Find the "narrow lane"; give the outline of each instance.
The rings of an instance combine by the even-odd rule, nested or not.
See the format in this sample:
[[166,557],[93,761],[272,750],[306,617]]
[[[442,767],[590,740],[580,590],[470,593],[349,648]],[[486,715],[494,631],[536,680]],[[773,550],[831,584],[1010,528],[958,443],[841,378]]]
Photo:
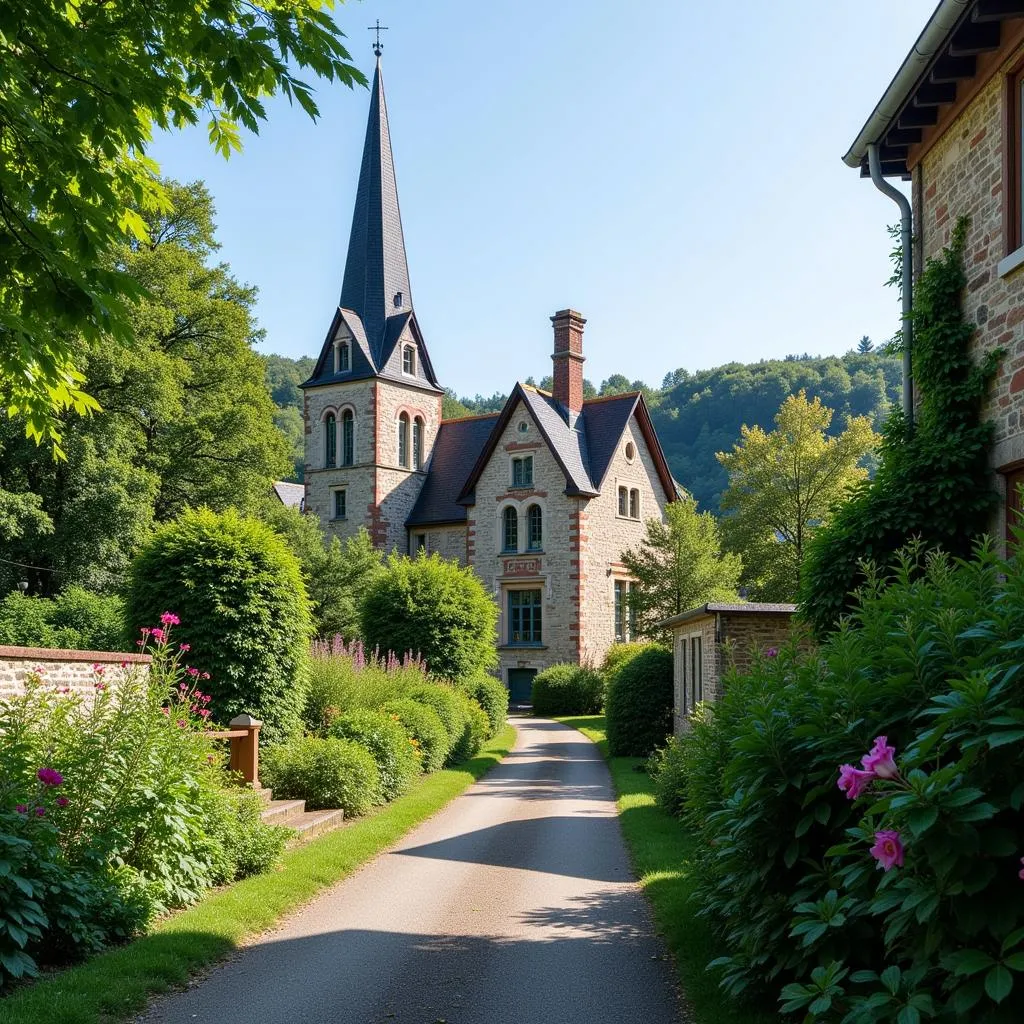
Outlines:
[[546,720],[519,719],[517,747],[499,766],[393,848],[308,905],[187,991],[159,1000],[141,1020],[149,1024],[227,1024],[231,1022],[336,1024],[677,1024],[681,1019],[672,968],[651,928],[647,905],[634,880],[620,834],[609,773],[596,748],[575,730]]

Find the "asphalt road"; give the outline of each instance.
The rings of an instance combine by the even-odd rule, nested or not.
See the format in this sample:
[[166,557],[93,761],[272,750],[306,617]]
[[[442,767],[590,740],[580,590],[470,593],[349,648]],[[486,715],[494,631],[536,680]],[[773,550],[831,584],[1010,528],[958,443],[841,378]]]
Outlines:
[[632,875],[618,825],[609,774],[596,748],[574,729],[543,720],[520,719],[518,744],[501,765],[388,851],[264,935],[188,990],[158,1000],[141,1020],[149,1024],[286,1024],[640,1024],[677,1024],[683,1019],[672,968],[652,930],[648,909]]

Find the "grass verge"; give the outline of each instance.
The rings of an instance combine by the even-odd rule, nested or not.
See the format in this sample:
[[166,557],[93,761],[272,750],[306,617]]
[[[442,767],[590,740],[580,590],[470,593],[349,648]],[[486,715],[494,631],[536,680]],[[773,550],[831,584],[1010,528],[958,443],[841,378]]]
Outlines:
[[0,1002],[1,1024],[108,1024],[124,1020],[144,1007],[148,997],[186,981],[192,974],[229,954],[246,938],[263,931],[393,843],[480,778],[507,754],[515,742],[515,730],[509,724],[472,759],[462,765],[427,776],[408,794],[348,826],[286,853],[278,870],[244,880],[215,893],[195,905],[167,919],[150,934],[12,994]]
[[690,898],[696,883],[691,870],[693,841],[682,822],[663,811],[655,802],[654,784],[648,773],[636,769],[644,763],[640,758],[608,757],[604,716],[558,718],[583,733],[596,744],[607,761],[615,787],[622,830],[637,876],[652,906],[656,927],[674,956],[682,986],[699,1024],[772,1024],[778,1017],[735,1003],[719,989],[716,976],[706,971],[706,964],[722,953]]

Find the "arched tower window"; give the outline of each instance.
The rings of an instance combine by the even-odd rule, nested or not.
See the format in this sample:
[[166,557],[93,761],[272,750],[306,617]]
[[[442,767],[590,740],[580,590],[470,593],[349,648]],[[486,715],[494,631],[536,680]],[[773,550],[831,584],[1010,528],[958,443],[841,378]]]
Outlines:
[[326,416],[324,420],[324,462],[326,468],[335,467],[337,460],[337,428],[335,415],[332,413]]
[[507,506],[502,513],[502,550],[506,553],[514,553],[518,551],[518,516],[516,508],[512,506]]
[[342,416],[341,465],[350,466],[354,464],[354,412],[350,409],[345,409]]
[[424,422],[421,417],[416,417],[413,422],[412,427],[412,448],[413,468],[418,470],[423,466],[423,458]]
[[527,511],[527,550],[538,551],[543,548],[543,514],[540,505],[532,504]]
[[401,467],[408,468],[409,464],[409,414],[402,412],[399,417],[397,427],[398,434],[397,438],[398,456],[398,462]]

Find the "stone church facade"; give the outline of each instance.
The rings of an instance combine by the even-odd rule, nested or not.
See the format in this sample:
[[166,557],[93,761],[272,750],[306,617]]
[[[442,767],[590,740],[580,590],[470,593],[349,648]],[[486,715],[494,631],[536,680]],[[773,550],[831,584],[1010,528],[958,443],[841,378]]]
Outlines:
[[499,606],[500,675],[515,699],[528,699],[533,674],[554,663],[599,661],[613,642],[630,638],[629,579],[619,556],[642,540],[645,520],[660,517],[677,492],[641,393],[583,400],[583,316],[569,308],[553,315],[553,392],[517,383],[499,414],[442,420],[443,395],[413,308],[379,60],[372,85],[371,103],[341,296],[311,378],[303,384],[305,432],[305,510],[318,516],[327,534],[347,538],[365,526],[377,548],[412,553],[422,550],[472,566]]

